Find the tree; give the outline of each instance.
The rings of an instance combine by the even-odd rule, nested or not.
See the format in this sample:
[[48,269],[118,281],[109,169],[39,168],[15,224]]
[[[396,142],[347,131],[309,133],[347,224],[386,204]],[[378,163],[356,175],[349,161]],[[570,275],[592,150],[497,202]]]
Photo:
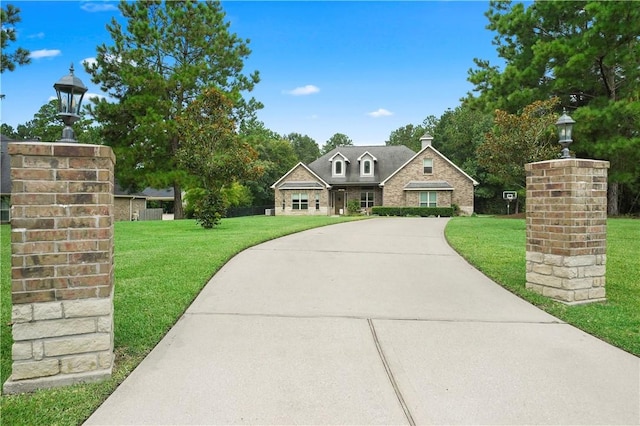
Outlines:
[[258,154],[247,144],[240,141],[233,118],[233,102],[218,89],[212,87],[205,90],[203,94],[189,104],[176,119],[176,130],[182,142],[176,154],[177,164],[195,178],[197,187],[205,189],[204,196],[195,207],[195,218],[206,228],[211,228],[217,224],[227,207],[223,189],[231,188],[234,181],[259,175],[262,171],[254,164]]
[[475,210],[489,212],[493,210],[491,206],[498,203],[501,209],[503,204],[501,196],[503,185],[483,167],[478,164],[477,149],[485,142],[485,136],[491,129],[493,125],[493,115],[463,104],[453,110],[449,109],[441,116],[433,131],[434,140],[433,145],[439,151],[480,183],[474,193],[477,200]]
[[521,114],[512,114],[498,109],[495,114],[494,127],[486,136],[486,141],[479,146],[477,151],[478,163],[494,175],[498,177],[506,188],[526,188],[526,179],[524,165],[528,163],[550,159],[558,156],[559,150],[555,125],[559,115],[554,112],[560,101],[556,98],[545,101],[537,101],[525,107]]
[[310,163],[317,159],[320,155],[320,150],[316,142],[311,137],[297,133],[291,133],[283,137],[290,142],[295,152],[299,162],[306,164]]
[[[640,82],[640,4],[631,2],[604,2],[592,0],[583,2],[539,1],[527,7],[522,3],[492,1],[486,15],[489,19],[488,29],[498,32],[494,39],[499,56],[506,62],[503,70],[485,60],[475,59],[477,69],[469,71],[469,81],[474,84],[478,97],[469,96],[466,101],[490,111],[497,108],[514,114],[536,100],[544,100],[555,96],[560,98],[562,106],[569,108],[573,116],[588,119],[611,117],[611,123],[623,123],[634,117],[632,109],[623,106],[639,102]],[[611,161],[609,185],[609,214],[618,214],[618,207],[626,201],[617,199],[620,185],[626,186],[626,193],[630,193],[635,181],[631,176],[638,176],[637,161],[626,161],[626,152],[640,153],[640,141],[630,126],[588,126],[589,132],[581,130],[579,121],[575,128],[580,137],[572,147],[578,155]],[[623,139],[628,141],[623,144],[616,142]]]
[[335,148],[342,146],[353,146],[353,142],[347,135],[340,133],[336,133],[326,142],[321,151],[322,156],[323,155],[329,152]]
[[[237,127],[244,119],[252,116],[261,105],[252,98],[246,102],[242,93],[252,90],[259,79],[257,71],[247,76],[242,73],[245,58],[249,55],[248,40],[241,39],[229,31],[229,23],[224,21],[225,15],[218,1],[154,1],[140,2],[121,1],[119,9],[127,22],[125,29],[114,19],[106,26],[114,43],[97,46],[96,64],[84,64],[93,81],[118,102],[97,101],[93,110],[98,121],[103,124],[103,135],[107,144],[112,146],[117,157],[116,175],[121,185],[129,188],[173,186],[175,218],[182,218],[182,188],[197,179],[177,158],[186,141],[176,127],[176,120],[189,105],[208,88],[215,87],[232,103],[232,113]],[[192,154],[207,156],[205,151]],[[193,149],[200,149],[205,145],[195,145]]]
[[256,120],[253,120],[244,124],[240,130],[240,137],[258,153],[257,165],[264,171],[260,176],[249,180],[243,180],[242,183],[250,189],[253,200],[253,205],[260,206],[271,206],[274,202],[274,193],[270,186],[292,168],[299,161],[291,143],[276,133],[266,128],[263,123]]
[[[57,100],[54,99],[41,106],[34,116],[32,120],[17,126],[16,132],[9,126],[3,125],[3,135],[5,129],[13,131],[11,138],[17,140],[36,140],[48,142],[52,142],[59,141],[62,136],[62,130],[64,126],[58,116],[58,111]],[[75,138],[81,143],[86,143],[101,144],[101,139],[99,134],[100,128],[84,113],[80,120],[73,125]],[[86,109],[82,110],[86,113]]]
[[29,56],[30,52],[23,48],[19,47],[14,51],[10,53],[8,51],[9,42],[16,42],[16,32],[15,25],[22,20],[19,15],[20,9],[10,4],[8,4],[0,9],[1,18],[0,22],[2,22],[0,34],[1,48],[0,73],[7,71],[14,71],[16,66],[29,64],[32,60]]
[[422,124],[418,125],[409,124],[402,127],[391,132],[389,139],[384,143],[387,145],[404,145],[416,152],[417,152],[422,148],[420,139],[426,132],[434,136],[435,129],[439,119],[432,115],[427,117],[423,120]]

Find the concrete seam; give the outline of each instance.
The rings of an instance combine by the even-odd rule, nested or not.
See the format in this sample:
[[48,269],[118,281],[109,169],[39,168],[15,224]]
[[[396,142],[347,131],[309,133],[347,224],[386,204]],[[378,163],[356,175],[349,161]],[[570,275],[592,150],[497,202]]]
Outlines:
[[377,351],[381,360],[387,375],[408,422],[411,426],[415,426],[416,424],[408,407],[404,399],[386,358],[384,352],[380,343],[372,319],[367,319]]
[[289,318],[312,319],[344,319],[363,320],[398,321],[427,322],[471,323],[504,324],[535,324],[558,325],[564,325],[568,324],[560,320],[540,321],[499,320],[460,319],[432,318],[411,318],[389,317],[372,317],[351,315],[309,315],[254,313],[222,312],[187,312],[183,315],[209,315],[232,316],[242,316],[251,317],[249,316],[276,318]]

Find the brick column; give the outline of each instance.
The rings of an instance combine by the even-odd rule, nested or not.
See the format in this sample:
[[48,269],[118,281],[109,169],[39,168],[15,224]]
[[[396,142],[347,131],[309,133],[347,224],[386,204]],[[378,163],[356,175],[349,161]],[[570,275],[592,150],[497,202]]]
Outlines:
[[81,382],[101,380],[110,377],[113,363],[113,234],[113,198],[115,158],[110,147],[95,145],[29,142],[8,144],[11,161],[12,195],[12,330],[14,343],[12,349],[12,373],[2,389],[6,393],[17,393]]
[[607,171],[610,162],[579,159],[562,159],[525,164],[527,197],[526,202],[526,287],[538,293],[569,304],[584,303],[605,300],[607,192]]

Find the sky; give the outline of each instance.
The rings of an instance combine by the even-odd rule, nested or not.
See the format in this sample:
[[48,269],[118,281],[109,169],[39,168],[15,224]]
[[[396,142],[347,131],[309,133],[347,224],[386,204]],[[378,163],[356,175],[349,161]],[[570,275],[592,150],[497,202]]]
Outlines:
[[[439,117],[448,109],[454,109],[473,87],[467,80],[469,68],[474,68],[473,58],[488,59],[493,64],[500,64],[492,41],[494,34],[486,29],[488,1],[335,1],[222,1],[231,32],[250,41],[251,54],[245,61],[245,74],[258,70],[261,80],[249,95],[264,104],[257,117],[266,127],[282,135],[294,132],[310,136],[321,146],[336,133],[344,133],[357,145],[383,145],[393,131],[408,124],[419,125],[428,115]],[[109,96],[90,80],[82,65],[83,61],[95,58],[97,45],[113,43],[105,27],[114,18],[124,23],[114,1],[9,1],[20,9],[21,22],[17,24],[17,41],[9,45],[11,51],[19,46],[31,51],[32,62],[11,72],[5,71],[0,78],[0,92],[6,96],[0,103],[1,121],[15,127],[31,120],[40,107],[55,96],[53,84],[68,73],[70,63],[74,63],[75,73],[89,89],[88,95]]]

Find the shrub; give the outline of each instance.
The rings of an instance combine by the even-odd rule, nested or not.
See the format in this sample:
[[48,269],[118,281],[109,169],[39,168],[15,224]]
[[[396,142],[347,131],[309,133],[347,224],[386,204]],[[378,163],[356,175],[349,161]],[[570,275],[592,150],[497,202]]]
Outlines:
[[376,206],[372,208],[372,213],[381,216],[414,216],[427,217],[431,216],[452,217],[454,214],[454,207],[390,207]]
[[204,196],[195,202],[194,215],[196,222],[206,229],[210,229],[217,225],[225,214],[226,208],[225,202],[219,192],[208,190],[206,190]]
[[356,215],[360,213],[360,203],[357,199],[352,199],[347,202],[347,211],[349,215]]

